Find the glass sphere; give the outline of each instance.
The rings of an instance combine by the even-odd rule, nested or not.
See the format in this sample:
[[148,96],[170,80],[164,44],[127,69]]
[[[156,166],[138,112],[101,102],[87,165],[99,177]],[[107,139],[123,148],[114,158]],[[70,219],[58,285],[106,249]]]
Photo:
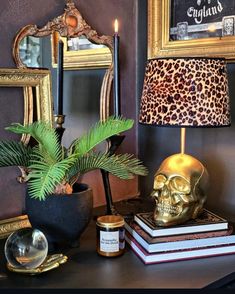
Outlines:
[[48,243],[46,238],[44,234],[40,230],[31,228],[23,228],[11,234],[6,240],[4,250],[5,256],[9,264],[13,267],[19,269],[32,269],[36,268],[41,265],[47,256],[48,252]]

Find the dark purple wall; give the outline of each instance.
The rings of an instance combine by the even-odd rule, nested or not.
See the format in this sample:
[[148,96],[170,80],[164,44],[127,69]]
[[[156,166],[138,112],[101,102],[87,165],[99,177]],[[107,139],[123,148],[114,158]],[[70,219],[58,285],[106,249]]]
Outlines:
[[[114,30],[113,25],[115,17],[119,20],[120,26],[119,34],[121,39],[120,44],[121,89],[122,105],[122,114],[124,117],[136,119],[137,112],[136,101],[136,65],[137,53],[136,49],[137,31],[137,20],[138,0],[74,0],[75,4],[86,20],[91,26],[97,30],[99,34],[112,35]],[[0,67],[15,67],[12,57],[12,46],[14,38],[18,30],[28,24],[35,24],[40,27],[44,25],[53,18],[62,14],[66,1],[50,0],[0,0],[0,42],[1,46],[0,55]],[[0,171],[0,219],[18,215],[23,212],[24,206],[25,185],[18,184],[15,179],[19,173],[18,168],[2,168]],[[5,95],[0,95],[1,99],[0,139],[10,135],[3,131],[4,126],[14,121],[22,121],[23,114],[22,93],[19,88],[16,92]],[[115,178],[111,178],[114,201],[134,196],[138,194],[138,179],[124,182]],[[91,184],[94,190],[94,199],[95,207],[104,203],[104,192],[99,172],[86,175],[85,179]],[[137,153],[137,129],[136,125],[127,135],[120,152]],[[14,98],[14,103],[10,102]],[[67,122],[69,119],[69,114],[67,118]]]

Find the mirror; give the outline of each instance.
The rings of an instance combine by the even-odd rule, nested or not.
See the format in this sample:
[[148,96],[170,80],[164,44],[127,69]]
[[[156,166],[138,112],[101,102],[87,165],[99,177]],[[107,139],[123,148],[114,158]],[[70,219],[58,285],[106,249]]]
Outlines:
[[53,68],[57,68],[57,46],[60,39],[64,42],[64,69],[69,69],[73,70],[80,69],[88,69],[106,68],[110,66],[112,61],[111,53],[108,47],[103,44],[98,45],[91,42],[83,35],[79,37],[75,37],[71,38],[60,37],[59,32],[55,32],[49,37],[42,37],[42,38],[31,36],[27,36],[20,41],[19,48],[19,55],[22,62],[26,67],[34,68],[38,68],[45,67],[45,62],[49,57]]
[[[52,89],[53,97],[56,98],[57,82],[57,48],[58,40],[62,39],[64,43],[64,82],[64,114],[70,118],[65,120],[65,126],[66,130],[63,140],[65,140],[64,145],[66,145],[66,141],[71,142],[70,133],[72,131],[79,120],[79,128],[82,132],[99,119],[104,120],[109,116],[110,106],[111,104],[110,100],[113,76],[113,64],[112,60],[113,48],[113,40],[112,36],[99,36],[97,32],[88,25],[71,0],[68,0],[63,14],[50,21],[43,27],[39,28],[35,25],[28,25],[21,29],[15,37],[13,49],[13,57],[18,68],[48,68],[52,74]],[[76,136],[80,136],[79,132],[76,132]]]
[[[67,0],[63,14],[46,23],[43,27],[39,28],[35,25],[30,24],[19,30],[14,40],[13,49],[13,55],[15,63],[18,68],[32,68],[36,71],[40,68],[46,68],[50,70],[52,79],[52,93],[54,104],[54,114],[57,114],[56,105],[58,87],[57,80],[57,55],[58,41],[61,39],[64,43],[64,66],[63,113],[66,117],[63,126],[65,129],[62,140],[62,145],[68,147],[75,138],[79,137],[95,123],[99,120],[106,120],[109,116],[113,105],[111,92],[114,72],[113,61],[113,36],[100,35],[86,23],[81,14],[71,0]],[[94,188],[94,198],[100,198],[100,184],[101,176],[99,171],[93,171],[92,175],[84,176],[86,182]],[[103,151],[109,147],[110,141],[98,147]]]

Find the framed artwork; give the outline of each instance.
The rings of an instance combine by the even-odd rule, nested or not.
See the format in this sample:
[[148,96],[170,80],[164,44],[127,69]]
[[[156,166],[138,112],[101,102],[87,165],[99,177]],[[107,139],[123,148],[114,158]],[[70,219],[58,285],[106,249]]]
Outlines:
[[58,43],[59,39],[62,39],[64,43],[64,68],[69,70],[70,69],[76,69],[97,68],[107,68],[111,65],[112,61],[112,55],[110,49],[104,45],[100,44],[93,44],[83,35],[79,37],[71,38],[60,37],[58,33],[54,32],[51,37],[52,49],[52,66],[57,68],[57,51]]
[[185,57],[189,56],[210,57],[223,57],[230,61],[235,61],[235,0],[148,0],[148,58],[161,57]]
[[[23,124],[31,123],[35,120],[40,120],[47,121],[53,123],[53,104],[51,90],[51,79],[50,70],[14,69],[0,68],[0,97],[1,95],[1,89],[6,87],[9,88],[22,88],[24,101],[23,102],[24,109],[23,118]],[[5,219],[0,220],[0,239],[5,238],[13,232],[21,228],[30,226],[27,215],[21,215],[13,218]],[[26,145],[29,141],[29,136],[22,136],[21,141]],[[16,197],[20,197],[17,194]]]

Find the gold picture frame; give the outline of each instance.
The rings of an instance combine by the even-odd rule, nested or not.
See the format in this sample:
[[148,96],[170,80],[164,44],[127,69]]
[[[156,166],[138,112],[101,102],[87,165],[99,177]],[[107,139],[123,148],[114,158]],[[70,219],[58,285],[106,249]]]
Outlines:
[[[32,123],[35,116],[37,120],[47,121],[53,123],[53,101],[52,96],[51,75],[49,70],[16,69],[4,68],[0,68],[0,87],[22,87],[24,95],[24,116],[23,123],[25,124]],[[22,228],[31,226],[30,225],[27,215],[21,215],[16,217],[3,220],[0,220],[0,239],[5,238],[15,231]],[[25,144],[27,144],[29,140],[29,136],[22,136],[21,141]]]
[[[32,123],[33,121],[34,108],[33,93],[33,88],[35,88],[36,98],[36,108],[37,120],[53,122],[53,102],[52,95],[51,74],[49,70],[18,69],[0,68],[0,87],[22,87],[24,92],[24,124]],[[27,136],[23,136],[22,141],[26,144],[30,138]]]
[[182,40],[170,41],[170,20],[171,4],[171,0],[148,0],[148,58],[165,57],[185,57],[189,56],[208,57],[221,57],[225,58],[230,62],[235,61],[235,36],[215,37],[195,39],[186,40]]
[[[68,38],[59,36],[58,32],[54,32],[51,36],[52,56],[52,65],[54,68],[58,66],[57,65],[58,42],[60,38],[64,44],[64,69],[70,70],[79,69],[91,69],[108,68],[112,63],[112,53],[108,47],[98,48],[92,48],[79,50],[75,50],[69,51]],[[72,39],[77,40],[79,37]],[[102,46],[101,44],[96,46]],[[89,48],[89,43],[88,46]]]

